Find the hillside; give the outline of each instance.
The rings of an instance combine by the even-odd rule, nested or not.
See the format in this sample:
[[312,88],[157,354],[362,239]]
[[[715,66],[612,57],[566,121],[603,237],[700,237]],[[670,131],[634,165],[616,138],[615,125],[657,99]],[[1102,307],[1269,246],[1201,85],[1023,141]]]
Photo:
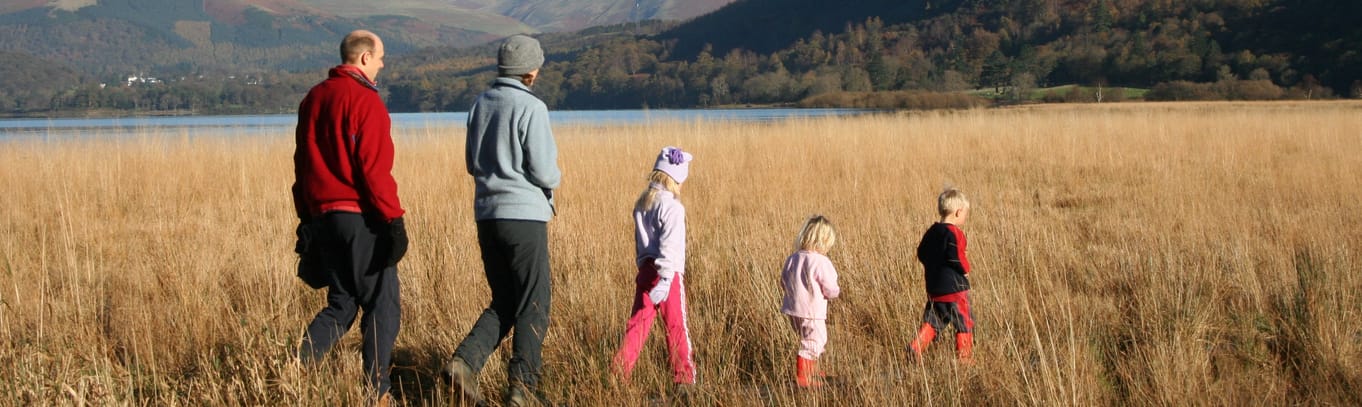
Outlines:
[[[719,8],[733,0],[570,0],[548,1],[513,0],[399,0],[385,5],[380,13],[412,17],[467,29],[502,35],[531,32],[559,32],[574,31],[595,26],[646,20],[686,20]],[[321,10],[326,10],[342,17],[361,18],[375,14],[372,2],[365,0],[299,0]]]
[[0,50],[0,59],[11,62],[0,65],[0,115],[10,112],[42,111],[50,109],[53,96],[64,92],[71,84],[82,82],[82,76],[73,69],[53,62],[40,59],[28,54]]
[[247,73],[316,68],[334,63],[335,43],[342,34],[357,28],[368,28],[382,35],[392,55],[432,46],[470,46],[517,33],[573,31],[594,26],[652,19],[683,20],[717,8],[732,0],[683,1],[679,0],[569,0],[550,2],[523,0],[392,0],[377,8],[372,2],[359,0],[13,0],[0,5],[0,34],[20,50],[106,79],[142,72],[166,77],[207,72]]
[[24,52],[75,68],[104,80],[112,80],[128,74],[152,74],[165,77],[199,74],[244,74],[277,70],[308,69],[335,63],[335,42],[346,32],[363,27],[383,31],[393,51],[400,52],[443,41],[468,44],[497,37],[490,34],[451,27],[431,25],[421,20],[398,16],[377,16],[355,19],[317,14],[289,14],[311,9],[300,3],[293,8],[268,8],[224,1],[188,5],[182,0],[152,0],[122,1],[106,0],[94,5],[64,8],[38,7],[0,15],[0,35]]
[[676,40],[673,56],[692,59],[708,44],[712,54],[723,55],[736,47],[758,53],[771,53],[787,47],[816,31],[826,33],[843,32],[851,23],[860,23],[873,17],[888,25],[915,21],[945,12],[941,6],[933,7],[928,0],[864,0],[849,3],[823,0],[745,0],[732,3],[715,12],[697,18],[656,37],[660,41]]
[[[585,46],[544,38],[553,56],[536,90],[553,107],[575,109],[718,106],[740,104],[793,104],[818,96],[821,105],[840,94],[862,95],[866,92],[953,92],[984,87],[1018,101],[1038,88],[1077,83],[1067,94],[1046,95],[1047,100],[1097,100],[1100,89],[1114,87],[1154,88],[1145,98],[1167,100],[1362,97],[1362,29],[1347,20],[1362,12],[1362,4],[1307,0],[1207,0],[1189,3],[1148,0],[957,0],[847,3],[825,0],[741,0],[703,17],[655,32],[620,33]],[[466,58],[395,68],[392,105],[399,110],[463,110],[490,77],[490,51]]]
[[544,31],[553,32],[575,31],[590,27],[627,22],[635,22],[647,20],[687,20],[713,11],[734,0],[573,0],[551,1],[503,0],[498,1],[486,0],[490,3],[495,3],[496,14],[509,16]]
[[[1037,99],[1048,101],[1111,101],[1133,94],[1148,100],[1254,100],[1362,97],[1362,28],[1348,20],[1362,12],[1362,4],[1316,0],[1203,0],[1191,3],[1150,0],[964,0],[839,2],[828,0],[740,0],[707,15],[683,22],[639,21],[568,32],[539,34],[549,58],[535,92],[555,109],[676,108],[747,105],[845,106],[910,108],[973,106],[972,95],[990,95],[994,103],[1022,103]],[[380,81],[393,111],[463,111],[491,79],[495,43],[469,47],[452,43],[413,51],[403,37],[417,31],[402,28],[389,37],[393,56]],[[185,84],[123,91],[123,105],[202,111],[288,111],[317,76],[315,66],[298,74],[260,73],[253,80],[265,88],[228,92],[229,87]],[[276,29],[236,31],[243,41],[267,45],[280,38],[344,31],[343,17],[292,20]],[[142,36],[171,44],[184,38],[161,35],[139,24],[109,24],[100,41],[124,44]],[[85,109],[106,92],[87,84],[81,90],[53,100],[54,110]],[[240,61],[279,60],[292,56],[300,65],[308,59],[294,47],[240,53]],[[423,24],[421,19],[384,16],[383,27]],[[237,48],[216,45],[206,60],[222,60]],[[317,48],[322,61],[331,59],[334,39]],[[461,2],[486,10],[494,1]],[[54,61],[71,60],[34,51],[39,57]],[[186,68],[203,72],[200,58]],[[264,24],[264,12],[246,10]]]

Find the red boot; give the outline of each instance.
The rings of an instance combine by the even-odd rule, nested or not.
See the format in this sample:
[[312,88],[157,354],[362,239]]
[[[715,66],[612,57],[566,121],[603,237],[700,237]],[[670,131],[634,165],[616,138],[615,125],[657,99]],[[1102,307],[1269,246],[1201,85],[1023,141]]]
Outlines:
[[957,333],[955,337],[956,341],[957,358],[963,363],[968,364],[972,364],[972,333]]
[[799,388],[820,388],[822,385],[821,381],[814,377],[818,369],[816,360],[806,359],[802,357],[798,357],[796,368],[796,383]]
[[914,354],[916,360],[920,362],[922,360],[923,352],[936,336],[936,330],[929,324],[923,323],[916,338],[910,343],[909,348]]

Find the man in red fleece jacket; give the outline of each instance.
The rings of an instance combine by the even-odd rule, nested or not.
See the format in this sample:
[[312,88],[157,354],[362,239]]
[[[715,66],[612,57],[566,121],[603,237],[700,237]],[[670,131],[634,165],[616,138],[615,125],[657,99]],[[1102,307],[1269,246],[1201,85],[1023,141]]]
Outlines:
[[360,30],[347,35],[339,48],[343,63],[331,69],[326,80],[312,88],[300,105],[296,133],[294,201],[300,222],[298,251],[313,262],[315,286],[327,286],[327,307],[319,312],[307,328],[298,356],[307,365],[323,357],[352,325],[358,310],[362,308],[363,364],[376,400],[387,400],[392,349],[400,327],[400,294],[396,265],[407,251],[407,238],[395,180],[391,174],[394,152],[390,130],[391,120],[373,79],[383,67],[384,48],[381,39],[372,32]]

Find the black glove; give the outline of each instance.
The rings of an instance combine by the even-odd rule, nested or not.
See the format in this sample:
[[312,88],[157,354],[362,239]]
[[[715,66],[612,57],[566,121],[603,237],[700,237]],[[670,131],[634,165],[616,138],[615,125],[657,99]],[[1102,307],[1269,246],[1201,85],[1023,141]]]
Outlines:
[[387,231],[390,244],[387,265],[390,267],[395,266],[405,255],[408,248],[409,242],[403,219],[400,217],[392,220],[388,225]]
[[302,255],[306,254],[315,240],[315,234],[313,230],[313,226],[308,221],[300,221],[300,222],[296,229],[297,240],[295,244],[295,253]]
[[312,223],[304,218],[296,229],[297,241],[295,245],[295,251],[299,256],[297,276],[310,287],[316,289],[328,286],[328,274],[323,264],[321,256],[320,240],[318,234],[319,226]]

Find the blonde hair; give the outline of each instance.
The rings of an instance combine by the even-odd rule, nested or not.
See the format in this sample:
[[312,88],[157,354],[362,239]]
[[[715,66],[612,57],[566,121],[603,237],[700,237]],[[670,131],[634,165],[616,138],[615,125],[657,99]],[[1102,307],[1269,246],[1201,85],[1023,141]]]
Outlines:
[[938,211],[941,217],[946,217],[958,210],[968,208],[970,204],[964,194],[958,189],[954,187],[947,187],[938,197]]
[[795,251],[808,250],[826,254],[831,250],[836,241],[836,233],[830,220],[821,215],[813,215],[807,219],[800,231],[794,243],[794,247]]
[[641,211],[645,211],[652,207],[655,202],[658,190],[652,186],[655,184],[661,186],[662,188],[671,193],[678,199],[680,199],[680,185],[668,174],[660,170],[653,170],[648,177],[648,184],[640,195],[636,203],[635,210]]

